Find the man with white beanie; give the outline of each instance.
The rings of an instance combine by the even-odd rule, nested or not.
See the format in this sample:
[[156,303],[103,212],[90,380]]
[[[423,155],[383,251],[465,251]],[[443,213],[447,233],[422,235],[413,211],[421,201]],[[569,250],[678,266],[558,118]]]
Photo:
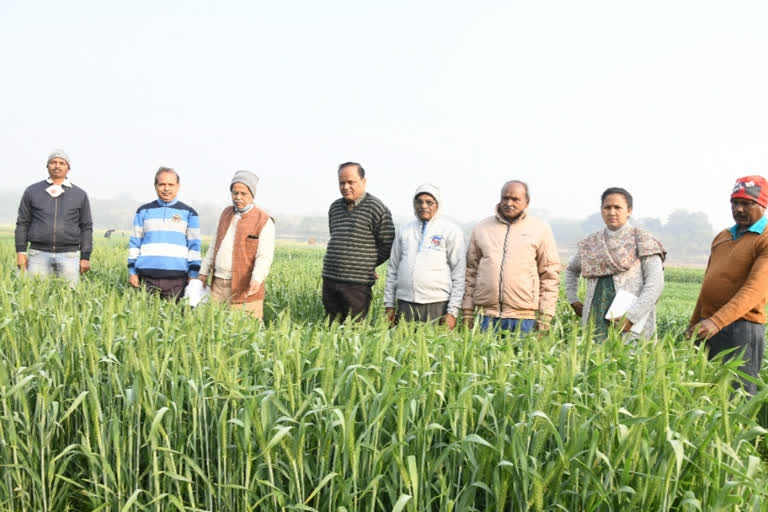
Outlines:
[[259,178],[249,171],[241,170],[236,172],[231,182],[230,189],[233,204],[222,211],[218,224],[215,242],[208,250],[201,267],[199,279],[206,283],[209,275],[213,276],[211,284],[211,296],[214,301],[226,303],[244,310],[260,320],[263,316],[263,306],[265,294],[265,281],[270,269],[274,254],[275,238],[275,222],[269,214],[255,205],[254,200]]
[[25,191],[19,204],[15,233],[15,242],[17,257],[17,266],[23,274],[45,276],[52,275],[64,278],[73,286],[79,281],[79,274],[90,271],[90,256],[92,249],[92,221],[90,205],[86,192],[72,183],[68,178],[70,170],[70,157],[60,149],[49,155],[47,162],[48,178],[30,186]]
[[393,244],[388,266],[384,298],[385,311],[391,326],[399,319],[426,322],[438,320],[450,329],[454,328],[464,292],[465,280],[465,246],[462,232],[458,225],[438,214],[441,198],[439,187],[432,184],[423,184],[416,189],[413,202],[416,219],[404,225],[398,230]]

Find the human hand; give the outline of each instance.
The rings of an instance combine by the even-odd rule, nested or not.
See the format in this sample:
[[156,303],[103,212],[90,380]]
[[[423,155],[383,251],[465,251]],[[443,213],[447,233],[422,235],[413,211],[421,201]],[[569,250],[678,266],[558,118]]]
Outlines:
[[203,287],[206,287],[207,281],[207,275],[198,274],[198,275],[197,279],[201,281],[203,283]]
[[23,271],[26,271],[28,263],[27,254],[22,252],[18,252],[20,253],[17,253],[17,268],[18,268]]
[[577,301],[571,304],[570,305],[573,310],[579,317],[583,317],[583,307],[584,307],[582,303],[578,301]]
[[90,261],[88,260],[81,259],[79,265],[79,270],[81,274],[87,273],[90,269],[91,268]]
[[441,321],[449,330],[453,330],[455,328],[456,322],[456,317],[450,313],[447,313],[442,317]]
[[396,316],[395,309],[392,307],[388,307],[386,308],[385,309],[385,316],[387,320],[388,324],[390,328],[394,328],[396,324]]
[[710,319],[705,319],[690,327],[686,331],[686,336],[691,336],[696,333],[696,339],[700,341],[705,341],[716,335],[720,330],[714,322]]
[[464,310],[463,313],[463,322],[467,327],[468,329],[472,329],[474,326],[474,320],[473,311],[469,310]]
[[129,277],[129,284],[134,288],[139,288],[140,284],[139,280],[139,276],[136,274],[131,274]]
[[613,327],[623,333],[629,332],[634,324],[625,317],[618,317],[620,318],[615,318],[610,321]]
[[379,276],[377,272],[375,270],[373,273],[374,280],[378,280]]
[[261,286],[261,283],[257,281],[252,281],[250,285],[247,293],[246,296],[250,296],[256,294],[259,290]]

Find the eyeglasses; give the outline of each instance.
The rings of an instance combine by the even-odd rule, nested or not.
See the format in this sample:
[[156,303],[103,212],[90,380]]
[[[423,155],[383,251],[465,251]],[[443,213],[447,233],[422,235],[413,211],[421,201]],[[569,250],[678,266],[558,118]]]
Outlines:
[[434,207],[437,203],[435,201],[429,200],[414,200],[414,205],[419,206],[426,206],[430,208]]

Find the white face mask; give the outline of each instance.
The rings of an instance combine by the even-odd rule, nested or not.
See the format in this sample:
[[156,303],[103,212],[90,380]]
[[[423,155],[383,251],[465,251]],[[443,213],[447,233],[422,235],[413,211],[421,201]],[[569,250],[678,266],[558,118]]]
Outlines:
[[54,185],[51,185],[45,189],[46,191],[51,197],[56,198],[63,194],[64,192],[64,188],[60,185],[52,184]]

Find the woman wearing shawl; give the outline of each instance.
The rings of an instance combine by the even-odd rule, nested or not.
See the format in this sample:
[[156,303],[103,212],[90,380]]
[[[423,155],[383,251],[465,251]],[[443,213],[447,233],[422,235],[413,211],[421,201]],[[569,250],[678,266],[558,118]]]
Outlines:
[[261,319],[263,315],[263,305],[265,293],[265,281],[271,266],[274,252],[275,230],[274,222],[268,214],[254,204],[254,197],[259,178],[249,171],[237,171],[230,185],[232,205],[224,209],[219,219],[215,241],[209,248],[200,270],[199,279],[206,284],[209,274],[213,275],[211,286],[211,298],[216,302],[222,302],[243,309],[255,317]]
[[[603,191],[601,212],[606,228],[588,236],[578,244],[578,252],[570,261],[566,269],[566,297],[574,311],[582,317],[582,325],[588,325],[591,317],[595,330],[595,339],[605,340],[611,327],[622,332],[629,339],[653,337],[656,327],[655,305],[663,290],[664,282],[662,266],[666,253],[661,243],[646,230],[632,226],[627,222],[631,216],[633,203],[631,194],[622,188],[613,187]],[[622,316],[609,321],[604,318],[619,291],[627,292],[636,298]],[[586,295],[584,305],[578,300],[579,275],[586,279]]]

